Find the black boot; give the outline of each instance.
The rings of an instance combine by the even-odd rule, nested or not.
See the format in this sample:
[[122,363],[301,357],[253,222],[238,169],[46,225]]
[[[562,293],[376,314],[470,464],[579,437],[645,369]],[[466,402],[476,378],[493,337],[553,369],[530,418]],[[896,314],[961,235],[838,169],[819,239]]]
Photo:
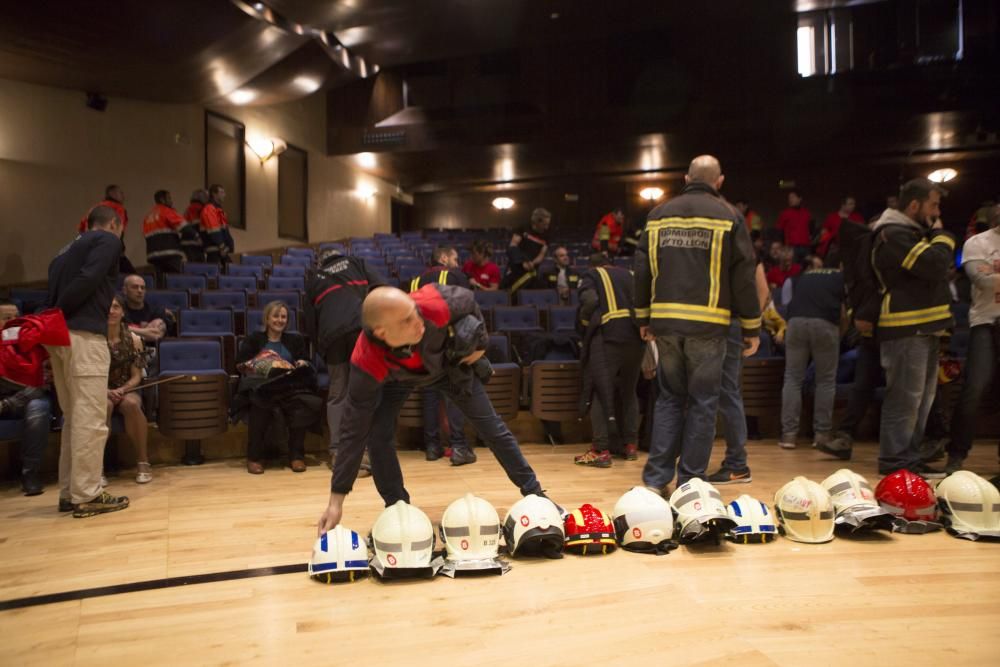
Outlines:
[[44,487],[37,472],[33,471],[23,471],[22,476],[22,490],[25,496],[34,496],[42,494],[44,491]]
[[201,442],[198,440],[185,440],[185,453],[182,459],[183,465],[193,466],[204,464],[204,458],[201,453]]
[[451,457],[451,466],[459,466],[474,463],[477,461],[477,456],[470,448],[456,449],[453,450]]

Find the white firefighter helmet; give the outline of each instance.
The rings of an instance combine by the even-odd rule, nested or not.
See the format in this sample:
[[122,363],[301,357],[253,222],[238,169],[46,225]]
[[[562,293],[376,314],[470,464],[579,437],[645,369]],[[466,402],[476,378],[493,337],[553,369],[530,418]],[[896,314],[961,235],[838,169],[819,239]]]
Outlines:
[[720,493],[710,484],[699,478],[693,478],[684,484],[679,486],[670,497],[670,503],[677,515],[677,531],[681,541],[690,542],[710,534],[716,537],[729,531],[734,524],[727,512]]
[[944,522],[952,534],[971,539],[977,539],[981,537],[1000,537],[1000,491],[990,482],[970,471],[959,470],[940,482],[936,491]]
[[312,556],[308,566],[309,576],[325,583],[332,583],[336,581],[353,581],[358,577],[367,575],[369,566],[365,544],[356,532],[339,525],[316,539]]
[[777,536],[777,527],[773,515],[766,504],[746,494],[743,494],[727,505],[727,512],[735,524],[730,531],[730,537],[733,541],[745,543],[758,542],[762,543],[774,540]]
[[842,468],[827,477],[821,484],[831,497],[835,513],[835,525],[849,526],[854,529],[865,528],[883,528],[891,531],[893,516],[881,507],[876,499],[874,490],[865,478],[851,470]]
[[538,495],[530,494],[517,501],[508,511],[503,524],[503,532],[508,550],[511,555],[544,555],[550,558],[561,558],[565,535],[563,521],[558,507],[549,499]]
[[443,574],[451,574],[457,571],[479,571],[498,570],[500,574],[506,571],[502,563],[497,560],[500,535],[500,522],[496,509],[487,501],[470,493],[452,502],[445,510],[440,525],[441,537],[445,544],[447,556]]
[[637,486],[623,494],[614,506],[613,518],[616,535],[623,548],[630,551],[647,552],[663,551],[663,544],[669,542],[672,536],[674,519],[669,503],[658,494],[642,486]]
[[372,544],[375,554],[371,564],[381,576],[432,576],[434,572],[431,561],[434,544],[434,534],[431,522],[423,511],[401,500],[383,511],[377,519],[372,529]]
[[807,543],[821,543],[829,541],[833,538],[834,524],[834,512],[833,503],[829,493],[819,484],[800,475],[784,485],[775,495],[774,504],[775,513],[786,536],[792,540]]

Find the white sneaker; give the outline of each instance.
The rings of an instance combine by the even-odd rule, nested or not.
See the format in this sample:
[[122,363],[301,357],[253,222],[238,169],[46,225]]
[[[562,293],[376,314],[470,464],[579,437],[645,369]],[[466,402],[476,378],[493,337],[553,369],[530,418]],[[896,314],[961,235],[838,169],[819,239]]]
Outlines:
[[781,448],[790,450],[791,449],[795,449],[797,445],[794,441],[790,442],[783,441],[779,440],[778,445]]
[[141,462],[137,464],[136,483],[143,484],[150,482],[153,478],[150,464],[147,462]]

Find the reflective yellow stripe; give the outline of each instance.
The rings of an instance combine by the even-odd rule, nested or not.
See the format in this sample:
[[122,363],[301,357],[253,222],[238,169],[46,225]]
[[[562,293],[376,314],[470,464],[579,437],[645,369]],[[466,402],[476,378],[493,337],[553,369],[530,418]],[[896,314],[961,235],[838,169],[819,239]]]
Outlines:
[[581,324],[585,327],[589,326],[589,320],[581,320]]
[[648,255],[652,279],[650,291],[650,303],[656,300],[656,284],[658,276],[658,238],[657,229],[647,229],[648,241]]
[[955,241],[950,237],[946,235],[938,235],[933,238],[929,243],[939,243],[948,245],[951,250],[955,250]]
[[511,287],[511,292],[514,292],[523,286],[523,285],[536,276],[536,273],[533,271],[528,271],[517,280]]
[[753,319],[747,319],[739,318],[739,322],[740,326],[744,329],[755,329],[760,328],[762,324],[762,321],[760,317]]
[[443,285],[447,285],[448,271],[441,271],[438,278],[437,283]]
[[890,312],[890,308],[891,294],[887,292],[883,297],[881,311],[881,315],[885,315]]
[[902,262],[902,267],[907,270],[911,269],[921,254],[930,247],[930,244],[924,241],[921,241],[913,246]]
[[911,326],[939,321],[951,316],[949,305],[943,305],[924,309],[909,311],[903,311],[895,313],[883,313],[879,319],[879,326],[884,327],[900,327]]
[[650,308],[635,308],[634,310],[636,317],[645,318],[649,318],[651,312]]
[[606,225],[603,224],[599,226],[598,236],[598,240],[610,240],[611,234],[610,228]]
[[691,304],[675,303],[653,303],[651,309],[651,317],[659,319],[666,318],[705,322],[729,326],[731,319],[730,310],[721,308],[711,308]]
[[721,258],[724,232],[718,229],[713,232],[710,253],[710,286],[708,307],[713,308],[718,306],[721,279]]
[[729,220],[698,217],[669,217],[647,223],[647,229],[651,230],[656,230],[667,227],[681,229],[688,229],[699,228],[727,232],[732,231],[733,221]]
[[419,288],[420,277],[416,277],[412,279],[410,286],[410,292],[414,292],[418,290]]
[[608,305],[608,310],[601,318],[601,324],[604,324],[611,320],[623,318],[631,316],[631,312],[627,309],[619,309],[610,276],[605,268],[597,268],[596,270],[600,277],[602,282],[606,300]]

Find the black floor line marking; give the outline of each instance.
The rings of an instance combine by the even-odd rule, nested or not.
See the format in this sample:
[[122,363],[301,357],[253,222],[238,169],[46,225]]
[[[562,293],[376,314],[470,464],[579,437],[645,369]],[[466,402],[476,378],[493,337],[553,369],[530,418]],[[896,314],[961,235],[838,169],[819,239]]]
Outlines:
[[129,593],[192,585],[304,572],[308,571],[308,563],[296,564],[175,577],[107,586],[0,601],[0,611],[5,611],[62,602]]

